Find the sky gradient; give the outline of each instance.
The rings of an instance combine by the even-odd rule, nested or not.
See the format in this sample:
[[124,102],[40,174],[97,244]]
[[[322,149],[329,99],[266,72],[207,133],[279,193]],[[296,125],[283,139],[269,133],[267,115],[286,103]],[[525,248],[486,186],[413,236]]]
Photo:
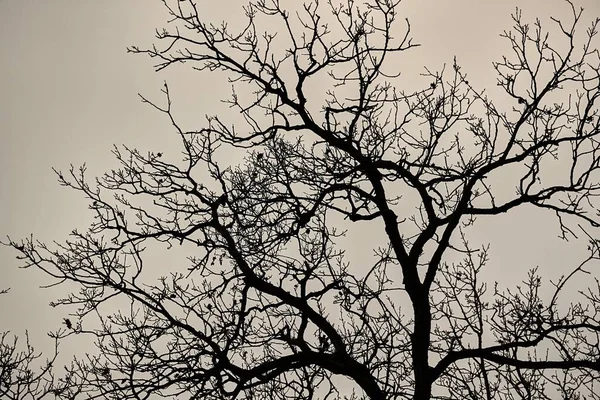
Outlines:
[[[204,125],[204,115],[227,112],[219,100],[228,97],[230,85],[208,73],[194,72],[186,65],[155,74],[150,58],[125,53],[128,45],[147,46],[153,42],[155,28],[166,26],[167,15],[160,1],[143,0],[69,1],[0,0],[0,206],[0,235],[21,238],[33,233],[42,241],[63,240],[73,228],[85,229],[92,219],[85,200],[77,193],[59,186],[51,167],[66,171],[71,163],[75,165],[87,164],[90,178],[116,166],[111,151],[113,144],[125,144],[141,149],[177,154],[179,144],[171,132],[170,123],[159,113],[141,103],[137,93],[161,101],[160,90],[165,80],[169,83],[177,115],[186,127]],[[445,62],[450,65],[455,54],[474,87],[494,89],[495,75],[490,63],[507,52],[507,43],[497,35],[512,26],[510,16],[517,5],[523,8],[523,17],[532,20],[538,15],[545,26],[549,25],[548,15],[569,17],[567,4],[559,0],[505,1],[483,0],[404,0],[399,9],[410,19],[415,41],[423,45],[405,57],[405,74],[417,76],[425,65],[436,71]],[[515,279],[524,279],[526,269],[539,265],[546,276],[558,276],[582,257],[581,244],[557,241],[558,227],[551,214],[522,210],[480,223],[476,240],[492,243],[492,280],[510,271],[524,272]],[[0,288],[11,287],[10,293],[0,298],[0,330],[11,329],[16,335],[30,329],[33,345],[41,349],[50,342],[44,333],[60,326],[65,310],[52,310],[47,303],[64,292],[63,288],[40,291],[37,286],[53,282],[38,271],[16,269],[20,262],[14,259],[15,252],[0,246]],[[217,2],[204,1],[208,13],[217,20],[227,17],[239,22],[242,15],[239,1]],[[600,13],[600,3],[596,0],[575,1],[587,10],[578,33],[583,34],[588,21]],[[365,236],[351,234],[348,242],[364,242]]]

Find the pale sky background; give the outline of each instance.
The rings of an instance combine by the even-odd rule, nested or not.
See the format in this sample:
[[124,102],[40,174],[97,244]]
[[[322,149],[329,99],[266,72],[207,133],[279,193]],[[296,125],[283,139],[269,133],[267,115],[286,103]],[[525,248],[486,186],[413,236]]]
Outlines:
[[[224,110],[219,100],[228,97],[230,85],[208,73],[193,72],[188,64],[155,74],[152,61],[145,56],[126,54],[126,45],[145,47],[154,41],[154,29],[166,26],[167,14],[159,0],[0,0],[0,235],[21,238],[33,233],[42,241],[63,240],[74,227],[84,229],[91,221],[86,202],[77,192],[59,187],[51,167],[67,171],[70,164],[87,163],[90,178],[116,165],[111,152],[113,144],[126,144],[144,151],[179,151],[178,143],[171,134],[170,125],[161,114],[140,102],[137,92],[155,100],[162,100],[160,92],[164,80],[168,80],[177,115],[186,127],[202,126],[205,115]],[[512,27],[510,15],[517,5],[523,8],[525,18],[531,21],[537,16],[549,27],[548,15],[570,17],[568,5],[560,0],[404,0],[398,10],[411,20],[414,40],[423,45],[405,57],[405,75],[417,75],[425,65],[436,71],[445,62],[451,65],[453,54],[457,57],[472,86],[494,90],[495,75],[490,63],[507,52],[507,42],[500,39],[499,33]],[[558,227],[551,214],[524,210],[481,222],[477,228],[477,241],[493,243],[490,278],[513,276],[518,280],[525,278],[525,271],[538,264],[544,276],[556,276],[568,271],[586,255],[580,251],[586,244],[558,242]],[[9,294],[0,297],[0,331],[8,329],[19,335],[28,328],[32,335],[32,344],[41,350],[50,342],[44,333],[60,326],[65,310],[52,310],[47,303],[62,293],[61,289],[39,290],[36,286],[52,282],[38,271],[17,269],[19,263],[10,249],[0,246],[0,288],[11,287]],[[237,18],[242,15],[240,7],[245,1],[201,1],[212,16]],[[575,0],[575,4],[586,9],[585,18],[578,34],[583,34],[589,20],[600,14],[600,2],[596,0]],[[352,243],[363,243],[369,232],[351,235],[347,238]]]

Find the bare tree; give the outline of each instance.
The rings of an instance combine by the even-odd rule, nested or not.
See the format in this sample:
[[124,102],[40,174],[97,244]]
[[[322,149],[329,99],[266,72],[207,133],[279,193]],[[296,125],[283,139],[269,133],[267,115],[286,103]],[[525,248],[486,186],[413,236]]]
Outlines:
[[[0,398],[4,400],[34,400],[46,398],[51,395],[57,396],[62,395],[74,395],[76,386],[69,382],[68,374],[62,377],[55,377],[54,367],[58,356],[58,346],[61,332],[48,334],[53,338],[54,348],[50,358],[46,358],[44,364],[38,364],[42,354],[36,351],[31,344],[28,332],[25,333],[25,345],[20,344],[17,336],[9,337],[10,331],[0,332]],[[8,293],[9,289],[0,290],[0,295]]]
[[[143,399],[158,397],[217,399],[360,399],[501,399],[600,398],[600,284],[589,268],[598,266],[600,246],[595,234],[600,222],[597,211],[600,120],[597,101],[600,95],[600,57],[594,43],[599,19],[580,34],[582,10],[567,0],[565,18],[548,20],[551,36],[538,19],[530,26],[516,10],[513,30],[502,33],[513,51],[495,66],[503,109],[469,81],[457,62],[439,72],[424,71],[424,89],[407,92],[396,86],[400,61],[414,46],[408,21],[399,20],[398,0],[378,0],[295,4],[298,9],[283,9],[278,0],[259,0],[245,7],[247,24],[237,30],[207,21],[194,1],[164,1],[174,28],[156,31],[161,47],[128,49],[157,60],[156,71],[184,63],[200,71],[224,71],[234,86],[230,115],[208,117],[205,128],[190,131],[176,121],[168,85],[164,86],[165,105],[141,98],[169,118],[182,145],[183,160],[168,161],[169,154],[114,147],[121,166],[89,184],[83,167],[57,173],[61,184],[82,192],[96,216],[87,233],[74,232],[67,243],[50,247],[33,239],[9,242],[26,262],[59,280],[78,283],[80,288],[55,304],[76,307],[68,334],[95,334],[98,352],[77,359],[69,369],[84,398]],[[479,216],[493,216],[532,205],[556,216],[563,239],[589,240],[589,256],[566,269],[563,278],[553,283],[532,269],[522,284],[505,290],[483,278],[489,248],[470,245],[467,232]],[[357,265],[344,257],[343,232],[367,225],[382,232],[372,265]],[[154,282],[148,275],[153,259],[143,254],[148,245],[171,248],[174,260],[151,268],[163,276]],[[492,186],[500,172],[510,170],[517,190],[505,194]],[[589,273],[589,284],[573,296],[563,293],[570,278]],[[333,83],[323,97],[307,90],[319,78]],[[190,253],[188,265],[179,268],[175,254]],[[245,155],[238,165],[226,159],[234,150]],[[539,288],[553,284],[553,296],[544,299]],[[547,173],[549,164],[559,162],[561,175]],[[410,210],[403,198],[417,199],[418,207]],[[117,303],[122,306],[116,314],[108,310]],[[464,259],[451,264],[450,256]]]

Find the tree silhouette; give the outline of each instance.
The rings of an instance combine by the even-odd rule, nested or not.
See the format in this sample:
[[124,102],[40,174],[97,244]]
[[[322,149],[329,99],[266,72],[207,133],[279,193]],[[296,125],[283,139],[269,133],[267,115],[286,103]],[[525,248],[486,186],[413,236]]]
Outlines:
[[[439,398],[500,399],[600,398],[600,285],[590,270],[600,257],[594,230],[600,223],[594,198],[598,196],[600,59],[594,44],[599,19],[580,35],[582,10],[565,1],[570,17],[549,20],[550,36],[538,20],[528,26],[517,9],[513,30],[502,33],[513,51],[494,64],[502,108],[467,79],[457,62],[439,72],[424,70],[422,90],[405,91],[395,85],[404,55],[414,48],[409,23],[399,20],[398,1],[380,0],[296,4],[297,9],[283,9],[277,0],[259,0],[245,7],[247,25],[235,29],[208,22],[193,1],[164,1],[175,28],[157,31],[160,47],[128,49],[156,60],[156,71],[184,63],[200,71],[223,71],[233,83],[230,115],[209,117],[201,130],[186,129],[175,119],[168,85],[164,85],[165,105],[141,98],[169,118],[182,145],[183,159],[169,162],[167,153],[114,147],[120,166],[90,184],[83,168],[72,167],[69,175],[57,171],[60,183],[83,193],[96,217],[88,232],[73,231],[71,240],[51,247],[31,239],[9,242],[25,261],[61,281],[75,282],[80,289],[53,304],[77,307],[60,339],[79,333],[96,336],[97,353],[78,358],[67,369],[82,398],[147,399],[159,397],[211,399],[424,399]],[[561,280],[546,282],[534,268],[520,285],[504,289],[484,276],[489,248],[468,243],[468,232],[478,216],[494,216],[527,206],[545,210],[559,222],[561,238],[589,240],[589,255],[567,267]],[[367,226],[382,237],[370,265],[345,258],[344,232]],[[575,276],[589,274],[589,284],[572,297],[564,287]],[[166,263],[144,253],[151,244],[157,249],[165,245],[173,256]],[[514,179],[516,190],[509,193],[494,188],[502,171]],[[308,90],[320,79],[333,82],[323,97]],[[178,264],[176,254],[190,255],[186,265]],[[552,295],[544,298],[541,287],[552,284]],[[231,161],[231,154],[243,154],[242,162]]]
[[[10,331],[2,331],[0,335],[0,398],[4,400],[31,400],[62,396],[73,398],[77,393],[78,386],[69,380],[69,374],[56,378],[54,368],[58,355],[58,348],[61,331],[49,334],[54,340],[54,347],[51,357],[46,359],[42,365],[36,365],[42,354],[37,352],[31,344],[28,332],[25,333],[25,345],[20,345],[16,335],[11,339],[9,335]],[[9,289],[1,289],[0,295],[8,293]]]

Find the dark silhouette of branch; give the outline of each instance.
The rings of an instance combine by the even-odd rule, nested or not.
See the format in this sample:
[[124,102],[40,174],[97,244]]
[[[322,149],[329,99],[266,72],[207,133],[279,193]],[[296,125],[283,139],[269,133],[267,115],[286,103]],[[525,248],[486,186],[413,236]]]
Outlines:
[[[597,237],[600,155],[600,56],[596,45],[598,18],[580,35],[582,11],[566,0],[564,18],[527,24],[519,9],[513,16],[514,28],[502,34],[511,51],[494,64],[501,96],[495,101],[470,81],[456,59],[439,71],[423,70],[421,90],[401,91],[400,60],[414,48],[409,21],[401,22],[399,1],[380,0],[292,4],[286,9],[276,0],[256,1],[245,8],[247,24],[234,28],[206,20],[195,1],[164,1],[173,28],[156,31],[159,44],[147,49],[131,46],[129,52],[152,57],[157,71],[183,63],[206,75],[221,70],[234,85],[226,116],[209,116],[203,128],[186,129],[176,120],[169,84],[163,85],[164,104],[139,96],[171,122],[184,154],[179,161],[165,150],[144,152],[128,147],[115,147],[113,153],[121,165],[90,183],[84,166],[57,173],[60,184],[83,193],[96,217],[86,232],[74,231],[67,242],[50,246],[31,238],[5,243],[16,250],[25,267],[36,267],[60,282],[69,282],[81,288],[52,304],[77,308],[58,337],[67,342],[72,334],[95,337],[96,351],[76,358],[67,369],[69,395],[74,399],[202,398],[207,399],[319,399],[350,398],[427,400],[435,398],[504,399],[596,398],[600,355],[600,286],[594,264],[600,261]],[[588,240],[588,256],[554,283],[532,268],[523,283],[507,288],[489,279],[489,246],[475,247],[467,240],[477,219],[534,207],[556,218],[562,239]],[[344,232],[368,226],[381,244],[367,252],[371,259],[360,264],[346,258]],[[174,254],[166,266],[146,251],[151,246]],[[329,82],[326,95],[316,95],[309,89],[314,82]],[[499,179],[515,188],[509,193],[498,188]],[[243,154],[243,158],[232,162],[231,154]],[[569,285],[590,284],[574,291]]]

